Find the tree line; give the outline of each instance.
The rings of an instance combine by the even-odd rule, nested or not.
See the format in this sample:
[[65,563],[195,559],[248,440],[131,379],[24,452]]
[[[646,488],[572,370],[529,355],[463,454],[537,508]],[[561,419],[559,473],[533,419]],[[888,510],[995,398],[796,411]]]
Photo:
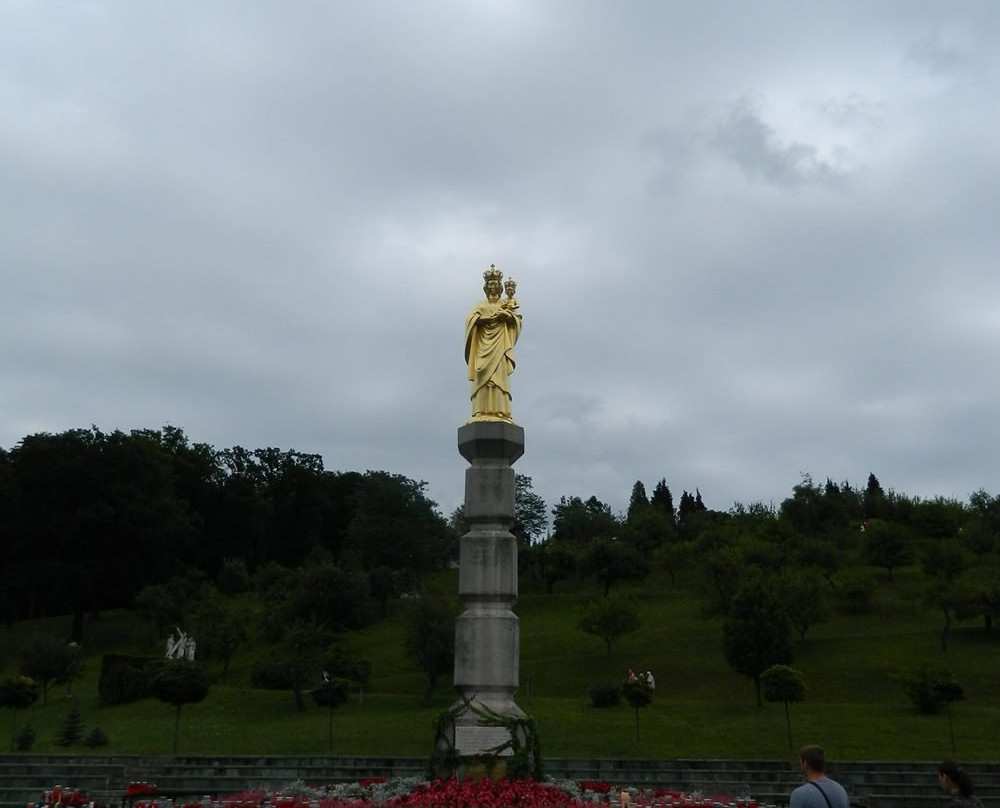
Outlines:
[[386,471],[326,471],[319,455],[279,449],[216,448],[192,441],[176,426],[158,429],[104,432],[96,427],[27,436],[9,451],[0,450],[0,544],[3,548],[5,577],[0,589],[0,614],[5,621],[64,613],[75,615],[71,640],[80,640],[84,615],[108,608],[130,608],[142,587],[181,577],[217,579],[228,561],[237,560],[253,573],[271,564],[295,569],[311,558],[374,577],[376,590],[391,585],[397,572],[416,577],[442,563],[454,550],[454,537],[421,483]]
[[[0,593],[0,612],[6,620],[73,613],[72,641],[80,638],[84,616],[111,607],[135,608],[152,622],[160,639],[180,621],[196,628],[200,655],[227,663],[244,638],[245,616],[233,615],[231,595],[247,592],[269,607],[253,623],[262,640],[282,644],[275,664],[254,670],[257,683],[291,688],[297,700],[318,669],[361,683],[368,677],[363,662],[347,658],[330,639],[385,616],[390,600],[420,590],[422,575],[456,558],[459,539],[466,531],[461,507],[446,520],[425,493],[425,484],[387,471],[328,471],[318,455],[278,449],[216,448],[189,440],[180,428],[103,432],[96,427],[27,436],[9,451],[0,450],[0,531],[6,571]],[[551,508],[551,531],[546,505],[526,475],[515,475],[515,533],[522,577],[550,593],[569,578],[592,582],[597,596],[580,614],[579,627],[604,641],[609,656],[617,638],[640,627],[635,608],[617,589],[644,581],[654,569],[696,581],[705,616],[721,619],[727,661],[757,684],[767,667],[791,662],[795,644],[836,609],[858,613],[873,608],[882,580],[892,581],[900,568],[917,566],[922,575],[915,585],[911,575],[899,595],[932,605],[942,617],[941,646],[955,620],[978,619],[989,632],[1000,606],[996,551],[1000,529],[1000,498],[979,490],[965,502],[941,497],[922,499],[885,490],[872,472],[863,487],[804,476],[781,503],[735,503],[727,512],[707,508],[698,489],[674,497],[664,477],[648,493],[640,480],[634,484],[626,513],[618,514],[596,497],[564,496]],[[407,651],[428,676],[428,696],[438,676],[449,670],[455,604],[415,609]]]

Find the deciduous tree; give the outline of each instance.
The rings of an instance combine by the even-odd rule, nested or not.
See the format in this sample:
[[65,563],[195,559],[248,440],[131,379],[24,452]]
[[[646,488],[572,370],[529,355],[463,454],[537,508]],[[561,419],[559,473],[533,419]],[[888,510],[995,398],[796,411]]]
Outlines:
[[793,744],[789,704],[801,702],[805,698],[806,688],[802,675],[798,670],[786,665],[780,664],[770,666],[761,675],[761,683],[763,690],[764,699],[769,702],[780,702],[784,703],[789,754],[793,753]]
[[332,677],[327,679],[318,687],[312,690],[312,696],[317,705],[328,707],[328,750],[333,751],[333,713],[336,708],[346,702],[350,683],[344,679]]
[[80,647],[75,644],[68,644],[60,638],[50,635],[35,635],[30,637],[20,651],[19,668],[20,673],[39,683],[42,690],[43,703],[47,705],[47,691],[50,683],[63,684],[71,682],[82,673],[83,659]]
[[602,585],[605,598],[613,585],[624,581],[641,582],[649,575],[650,568],[640,552],[633,547],[620,541],[601,540],[592,543],[580,560],[578,568],[581,575],[594,578]]
[[182,660],[164,660],[153,677],[151,684],[153,694],[159,700],[175,706],[175,722],[173,742],[173,754],[177,754],[181,709],[183,705],[201,702],[207,697],[210,687],[209,679],[204,670],[198,663]]
[[587,545],[596,540],[607,540],[617,536],[621,525],[612,513],[611,507],[592,496],[585,502],[578,497],[561,497],[559,503],[553,507],[553,539],[560,542],[583,546]]
[[606,645],[607,657],[611,656],[613,643],[622,637],[639,629],[641,621],[638,609],[632,600],[619,596],[611,596],[592,601],[584,607],[578,619],[578,627],[584,632],[600,638]]
[[865,532],[865,552],[870,564],[886,569],[890,582],[893,578],[893,570],[911,562],[913,558],[912,540],[905,526],[900,524],[879,519],[871,519]]
[[10,749],[14,751],[17,717],[17,712],[27,708],[36,702],[39,697],[38,687],[32,680],[26,677],[17,677],[0,682],[0,708],[10,709],[12,714],[12,723]]
[[405,648],[408,656],[427,677],[423,700],[425,705],[429,705],[439,677],[453,670],[455,650],[455,625],[457,610],[453,601],[444,598],[424,597],[415,600],[405,618]]
[[634,710],[636,731],[637,750],[640,744],[639,723],[639,711],[652,703],[653,695],[653,688],[643,676],[626,679],[622,685],[621,691],[624,698]]
[[723,622],[723,649],[728,663],[734,671],[752,679],[754,683],[758,708],[762,706],[761,676],[766,669],[777,664],[789,664],[793,657],[790,625],[785,607],[773,585],[761,578],[751,578],[744,583],[733,597],[730,612]]

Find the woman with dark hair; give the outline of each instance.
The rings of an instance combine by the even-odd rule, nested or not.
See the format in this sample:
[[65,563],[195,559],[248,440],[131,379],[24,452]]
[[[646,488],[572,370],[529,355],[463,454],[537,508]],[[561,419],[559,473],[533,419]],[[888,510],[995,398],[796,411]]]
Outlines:
[[981,800],[973,794],[973,788],[971,779],[966,771],[953,760],[944,760],[938,768],[938,780],[943,791],[951,796],[947,808],[984,808]]

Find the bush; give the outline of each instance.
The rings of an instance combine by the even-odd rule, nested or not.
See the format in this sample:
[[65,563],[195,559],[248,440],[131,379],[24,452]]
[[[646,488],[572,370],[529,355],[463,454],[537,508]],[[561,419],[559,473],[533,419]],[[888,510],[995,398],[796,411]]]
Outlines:
[[890,676],[922,714],[937,715],[946,704],[964,699],[964,690],[947,667],[935,669],[925,664],[919,668]]
[[220,592],[225,595],[237,595],[250,591],[251,581],[244,559],[238,559],[228,558],[224,560],[223,566],[217,577],[217,586]]
[[35,742],[36,737],[36,733],[30,725],[25,725],[14,735],[14,745],[16,751],[29,751]]
[[323,659],[323,668],[330,676],[345,679],[367,687],[371,674],[371,662],[365,659],[354,657],[338,645],[329,648]]
[[588,692],[592,705],[596,708],[603,708],[616,706],[621,702],[621,687],[617,683],[611,682],[594,682],[588,687]]
[[850,614],[861,614],[870,612],[874,603],[877,587],[877,582],[871,573],[858,573],[846,577],[841,582],[838,588],[837,595],[840,608],[843,612]]
[[103,657],[98,689],[100,702],[105,705],[125,704],[140,700],[150,695],[151,679],[148,668],[150,663],[158,661],[140,657],[132,657],[114,654],[107,654]]
[[83,745],[90,748],[107,746],[110,743],[108,737],[100,727],[94,727],[86,736],[83,740]]
[[289,664],[284,661],[262,661],[253,663],[250,673],[251,685],[256,688],[270,690],[284,690],[290,687],[290,678]]

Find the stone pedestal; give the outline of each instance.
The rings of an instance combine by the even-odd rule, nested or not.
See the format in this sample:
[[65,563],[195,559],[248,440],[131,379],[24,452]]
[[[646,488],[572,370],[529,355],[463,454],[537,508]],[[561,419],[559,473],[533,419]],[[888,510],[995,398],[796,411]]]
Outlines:
[[514,520],[514,473],[512,465],[524,452],[524,432],[520,426],[501,422],[471,422],[458,430],[458,449],[471,465],[466,471],[465,516],[471,529],[461,538],[459,592],[465,610],[456,620],[454,683],[462,699],[451,708],[446,726],[442,727],[437,742],[437,757],[449,755],[460,776],[465,768],[461,759],[489,757],[491,751],[504,746],[496,755],[498,767],[505,769],[503,758],[525,743],[523,728],[514,730],[495,718],[527,719],[513,699],[519,684],[519,620],[512,610],[517,598],[517,539],[508,531]]

